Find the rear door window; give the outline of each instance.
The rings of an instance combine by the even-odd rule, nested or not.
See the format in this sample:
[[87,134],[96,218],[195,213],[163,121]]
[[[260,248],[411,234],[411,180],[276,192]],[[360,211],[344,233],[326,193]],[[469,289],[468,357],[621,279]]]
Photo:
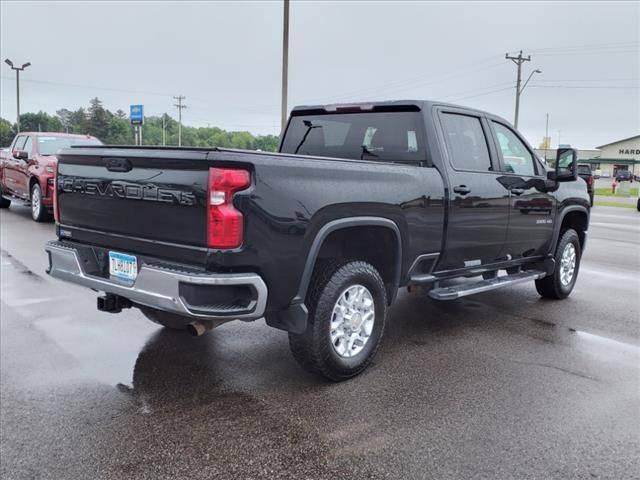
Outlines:
[[281,150],[283,153],[369,160],[422,162],[426,160],[426,150],[422,133],[423,127],[421,113],[413,111],[396,111],[392,112],[367,112],[293,116],[287,129]]
[[459,170],[484,171],[492,171],[492,166],[490,156],[485,134],[481,124],[480,118],[463,114],[451,113],[442,113],[442,121],[447,147],[453,167]]

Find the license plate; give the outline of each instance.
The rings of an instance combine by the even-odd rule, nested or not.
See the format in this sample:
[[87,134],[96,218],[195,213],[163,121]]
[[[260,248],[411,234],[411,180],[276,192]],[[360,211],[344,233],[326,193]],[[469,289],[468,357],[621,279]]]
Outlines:
[[137,265],[137,257],[117,252],[109,251],[109,267],[110,275],[129,280],[135,280],[138,272]]

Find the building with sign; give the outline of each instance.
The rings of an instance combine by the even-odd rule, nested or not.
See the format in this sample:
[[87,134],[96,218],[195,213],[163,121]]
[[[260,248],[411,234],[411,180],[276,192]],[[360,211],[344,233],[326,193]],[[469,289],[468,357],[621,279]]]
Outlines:
[[[579,162],[590,164],[592,170],[599,173],[602,177],[614,177],[621,170],[630,170],[634,176],[640,176],[640,135],[635,136],[623,139],[599,146],[594,150],[578,150],[578,154]],[[547,158],[551,159],[555,157],[555,150],[536,150],[536,153],[543,159],[547,153]]]

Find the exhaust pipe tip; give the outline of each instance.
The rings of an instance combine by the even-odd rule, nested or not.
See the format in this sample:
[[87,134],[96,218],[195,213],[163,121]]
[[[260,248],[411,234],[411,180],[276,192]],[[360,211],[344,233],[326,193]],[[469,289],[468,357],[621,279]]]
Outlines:
[[191,336],[201,336],[214,327],[214,322],[210,321],[195,321],[187,324],[187,330]]

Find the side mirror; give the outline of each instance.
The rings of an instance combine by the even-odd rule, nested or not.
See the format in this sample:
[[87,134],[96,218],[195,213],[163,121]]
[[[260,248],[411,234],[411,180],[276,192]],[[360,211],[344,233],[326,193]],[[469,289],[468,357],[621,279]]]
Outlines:
[[577,150],[570,148],[559,148],[557,151],[555,165],[555,171],[550,173],[549,178],[558,182],[563,182],[576,181],[578,177],[577,169],[578,159]]
[[28,152],[23,150],[14,150],[13,153],[14,158],[24,160],[28,159]]

